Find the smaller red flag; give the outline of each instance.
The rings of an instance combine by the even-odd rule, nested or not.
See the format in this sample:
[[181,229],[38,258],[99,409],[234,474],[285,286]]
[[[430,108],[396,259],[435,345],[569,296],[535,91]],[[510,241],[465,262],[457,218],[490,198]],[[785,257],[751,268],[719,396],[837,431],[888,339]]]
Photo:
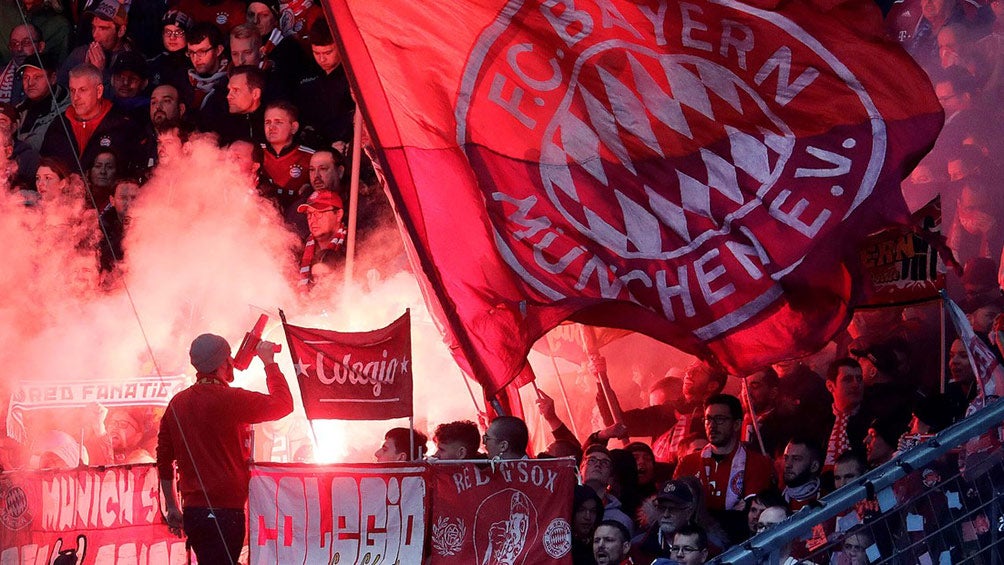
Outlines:
[[410,329],[410,312],[406,310],[402,316],[385,328],[366,332],[348,333],[284,324],[305,411],[308,419],[381,420],[402,417],[410,417],[413,413],[412,393],[413,389]]

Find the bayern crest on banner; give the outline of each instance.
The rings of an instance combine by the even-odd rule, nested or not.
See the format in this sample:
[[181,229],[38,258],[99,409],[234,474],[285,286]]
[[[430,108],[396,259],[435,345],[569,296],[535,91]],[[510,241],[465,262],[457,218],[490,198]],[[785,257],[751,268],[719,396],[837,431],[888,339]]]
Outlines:
[[412,2],[389,11],[379,2],[330,0],[328,4],[402,224],[414,246],[413,256],[458,359],[492,394],[519,373],[531,343],[564,319],[642,332],[694,353],[709,354],[739,373],[820,346],[844,325],[856,291],[856,242],[870,231],[907,217],[897,183],[932,144],[943,115],[925,75],[897,45],[884,40],[878,8],[866,0],[837,2],[619,1]]

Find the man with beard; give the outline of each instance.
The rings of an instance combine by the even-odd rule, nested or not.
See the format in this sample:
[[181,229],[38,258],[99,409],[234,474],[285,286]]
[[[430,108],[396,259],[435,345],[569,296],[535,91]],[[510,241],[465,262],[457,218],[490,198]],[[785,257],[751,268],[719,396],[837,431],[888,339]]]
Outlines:
[[102,212],[99,217],[100,233],[99,252],[100,268],[102,272],[109,273],[124,257],[122,242],[124,235],[124,231],[129,222],[131,205],[138,195],[140,188],[140,183],[138,179],[127,177],[118,179],[115,183],[114,191],[109,204]]
[[613,520],[603,520],[593,533],[593,553],[597,565],[624,565],[632,563],[628,555],[631,546],[629,533],[621,523]]
[[736,397],[726,394],[717,394],[707,399],[704,404],[704,425],[709,444],[699,453],[693,453],[684,457],[675,470],[674,477],[695,476],[700,480],[705,495],[706,507],[712,515],[722,523],[733,539],[738,539],[746,529],[746,522],[743,510],[745,496],[758,492],[775,484],[773,465],[771,460],[754,449],[749,449],[740,442],[743,413],[741,403]]
[[112,448],[114,465],[142,463],[155,463],[155,458],[145,449],[141,445],[145,435],[144,421],[132,409],[118,409],[109,413],[105,420],[105,425]]
[[298,206],[297,211],[306,215],[310,235],[305,242],[300,264],[300,274],[299,285],[306,289],[317,283],[319,279],[334,272],[344,258],[346,231],[342,221],[344,214],[341,198],[335,193],[328,191],[318,191],[313,193],[305,203]]
[[822,450],[813,440],[802,437],[795,437],[789,441],[784,450],[784,463],[783,476],[785,487],[783,493],[785,500],[792,511],[796,511],[818,500],[820,496],[820,475],[822,468]]
[[227,117],[228,107],[228,61],[223,55],[224,50],[223,37],[218,28],[211,23],[196,23],[186,34],[187,54],[193,66],[188,71],[188,83],[180,86],[186,91],[179,93],[195,117],[194,120],[202,131],[214,131],[219,121]]
[[102,84],[110,84],[110,67],[119,54],[132,48],[131,42],[126,38],[126,29],[128,22],[126,7],[116,0],[98,0],[87,9],[87,16],[91,18],[91,42],[76,48],[68,55],[61,68],[59,75],[59,83],[67,85],[73,69],[84,64],[90,65],[99,70]]
[[697,508],[697,502],[691,489],[682,481],[671,480],[667,482],[656,495],[655,507],[658,518],[644,533],[638,535],[632,542],[631,556],[637,563],[650,563],[655,558],[668,556],[666,549],[676,532],[685,525],[693,523]]

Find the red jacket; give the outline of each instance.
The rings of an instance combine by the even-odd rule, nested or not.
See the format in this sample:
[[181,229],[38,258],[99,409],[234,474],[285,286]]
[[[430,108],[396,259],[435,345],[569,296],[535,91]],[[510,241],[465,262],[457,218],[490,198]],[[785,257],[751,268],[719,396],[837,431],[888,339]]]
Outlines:
[[740,474],[732,475],[732,462],[738,449],[729,454],[721,461],[715,461],[712,457],[705,458],[701,452],[689,454],[682,458],[675,470],[674,477],[695,476],[701,480],[705,496],[705,504],[708,509],[716,511],[731,510],[736,508],[726,508],[726,498],[729,490],[734,491],[735,498],[741,503],[745,496],[755,493],[772,486],[776,483],[772,460],[746,445],[746,464]]
[[248,497],[250,445],[250,424],[279,419],[291,412],[293,407],[289,386],[276,363],[265,366],[269,395],[228,386],[221,383],[197,383],[176,395],[171,401],[162,419],[158,436],[157,457],[158,474],[161,480],[174,479],[173,463],[177,460],[179,475],[178,483],[182,498],[182,507],[244,508]]

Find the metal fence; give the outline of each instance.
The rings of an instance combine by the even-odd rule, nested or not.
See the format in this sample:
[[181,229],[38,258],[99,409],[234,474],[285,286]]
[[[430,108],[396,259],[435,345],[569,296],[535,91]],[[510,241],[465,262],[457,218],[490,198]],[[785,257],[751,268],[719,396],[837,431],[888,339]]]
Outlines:
[[1004,449],[999,449],[999,429],[1004,420],[1004,402],[998,400],[939,434],[907,451],[822,499],[817,506],[804,509],[780,524],[727,551],[710,562],[717,564],[791,564],[798,563],[850,565],[891,564],[954,565],[959,564],[1004,565]]

